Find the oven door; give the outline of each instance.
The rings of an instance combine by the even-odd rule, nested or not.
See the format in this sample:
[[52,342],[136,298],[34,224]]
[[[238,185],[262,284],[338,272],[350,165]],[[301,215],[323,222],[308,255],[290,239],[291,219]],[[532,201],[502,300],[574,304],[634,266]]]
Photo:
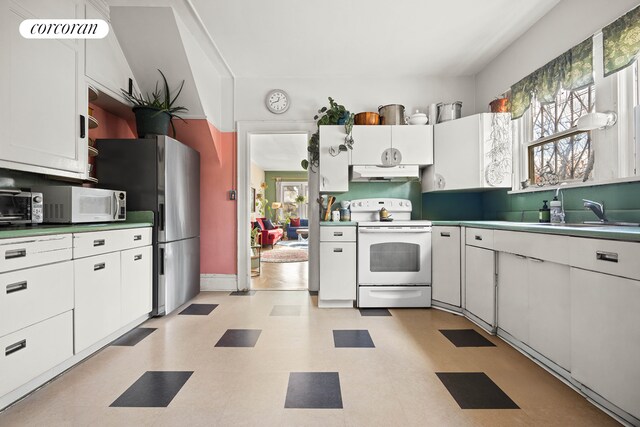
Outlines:
[[358,285],[426,285],[431,283],[431,227],[414,227],[400,226],[368,227],[358,227]]

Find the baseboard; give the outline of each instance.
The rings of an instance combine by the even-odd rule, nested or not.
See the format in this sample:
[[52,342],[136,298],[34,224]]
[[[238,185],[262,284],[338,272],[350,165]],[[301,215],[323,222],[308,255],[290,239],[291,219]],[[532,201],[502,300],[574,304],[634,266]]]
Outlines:
[[237,291],[237,275],[231,274],[200,274],[200,291]]

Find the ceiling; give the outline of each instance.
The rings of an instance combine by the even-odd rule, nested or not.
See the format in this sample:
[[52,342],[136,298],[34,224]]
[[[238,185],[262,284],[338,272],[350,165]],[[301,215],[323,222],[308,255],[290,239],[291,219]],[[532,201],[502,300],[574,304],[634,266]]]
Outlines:
[[491,60],[557,4],[561,0],[366,0],[325,0],[321,2],[294,0],[190,0],[235,77],[282,77],[433,76],[456,76],[473,75],[482,70]]
[[251,161],[255,163],[265,171],[304,171],[300,164],[302,159],[307,159],[307,133],[304,134],[254,134],[250,136],[251,157]]

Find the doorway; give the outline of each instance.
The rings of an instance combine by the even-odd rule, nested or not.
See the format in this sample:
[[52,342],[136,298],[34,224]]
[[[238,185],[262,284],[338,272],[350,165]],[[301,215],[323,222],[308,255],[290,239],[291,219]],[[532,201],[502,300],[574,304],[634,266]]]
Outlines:
[[308,132],[277,132],[261,133],[257,132],[248,135],[248,149],[250,164],[249,184],[247,191],[250,196],[249,209],[251,250],[250,255],[250,288],[256,290],[305,290],[309,289],[308,280],[309,260],[308,173],[301,167],[300,162],[307,157]]

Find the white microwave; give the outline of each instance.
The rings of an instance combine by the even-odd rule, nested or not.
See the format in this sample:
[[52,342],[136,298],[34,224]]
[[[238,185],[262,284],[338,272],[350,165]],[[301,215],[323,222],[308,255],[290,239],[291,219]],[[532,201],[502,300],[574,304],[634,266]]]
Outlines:
[[126,221],[126,192],[122,191],[72,186],[41,186],[36,191],[43,193],[44,223],[82,223]]

